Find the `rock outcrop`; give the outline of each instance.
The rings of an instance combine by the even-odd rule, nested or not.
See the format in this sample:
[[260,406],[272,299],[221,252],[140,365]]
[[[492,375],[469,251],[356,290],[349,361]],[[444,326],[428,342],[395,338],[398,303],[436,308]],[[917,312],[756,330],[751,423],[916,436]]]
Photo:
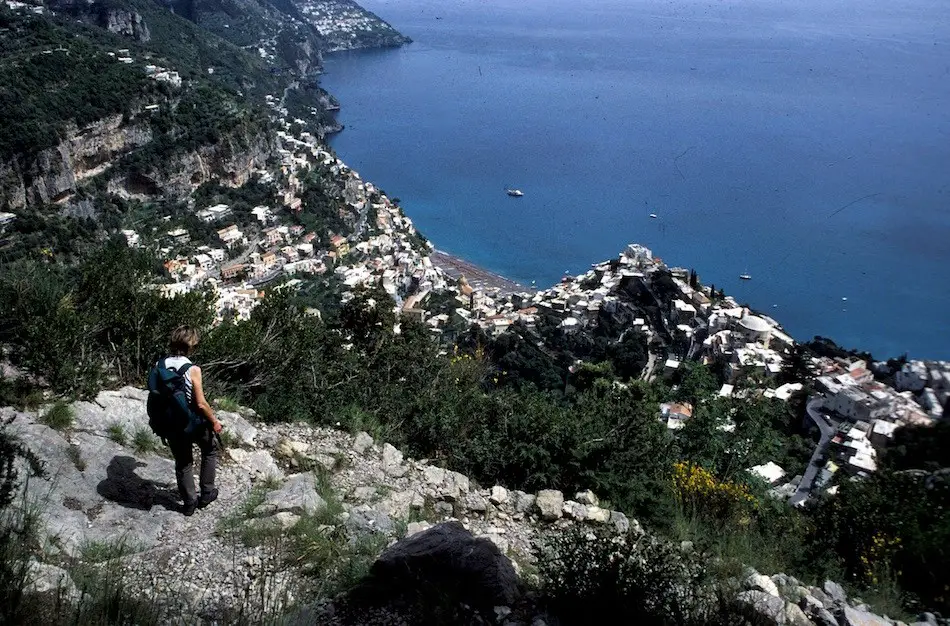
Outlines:
[[264,169],[267,159],[274,153],[275,145],[274,140],[268,133],[259,133],[246,136],[228,135],[213,144],[203,145],[192,151],[175,154],[169,160],[147,170],[137,169],[129,173],[109,179],[108,192],[124,197],[146,199],[150,196],[162,196],[167,199],[182,200],[189,196],[197,187],[206,182],[215,181],[226,187],[239,187],[248,182],[255,171]]
[[65,139],[56,146],[42,151],[30,158],[20,157],[5,163],[0,163],[0,195],[5,206],[16,209],[31,205],[38,205],[67,199],[76,189],[77,184],[102,172],[115,160],[148,143],[152,138],[152,131],[147,122],[124,122],[122,115],[113,115],[83,128],[72,125],[67,126]]
[[135,11],[106,3],[89,0],[45,0],[46,6],[54,11],[66,14],[85,23],[103,28],[113,33],[124,36],[142,43],[150,41],[151,35],[147,24],[142,15]]
[[903,623],[873,614],[858,600],[850,600],[842,586],[832,581],[825,581],[821,588],[804,585],[793,577],[783,574],[777,574],[770,577],[750,570],[742,583],[742,590],[736,595],[735,604],[752,623],[777,626],[907,626]]
[[456,520],[439,524],[395,544],[383,552],[373,565],[368,576],[349,596],[361,599],[358,604],[395,605],[417,602],[425,590],[431,590],[485,613],[491,612],[496,606],[511,606],[518,602],[522,595],[521,583],[510,560],[491,541],[475,537]]

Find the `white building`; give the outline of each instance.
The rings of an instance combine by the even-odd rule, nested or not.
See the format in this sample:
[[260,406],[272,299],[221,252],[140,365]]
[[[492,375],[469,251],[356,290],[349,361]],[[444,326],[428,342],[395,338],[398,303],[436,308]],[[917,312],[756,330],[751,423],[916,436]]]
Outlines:
[[911,361],[904,364],[900,371],[895,374],[895,388],[899,391],[909,390],[915,392],[919,392],[925,387],[928,380],[928,371],[926,366],[923,362],[917,361]]
[[204,222],[209,223],[216,221],[230,215],[231,211],[230,207],[225,204],[218,204],[197,212],[197,216]]
[[764,464],[752,467],[748,471],[752,474],[760,478],[772,486],[776,485],[783,479],[786,474],[785,470],[775,463],[771,461]]
[[137,232],[133,230],[122,230],[121,233],[124,237],[129,247],[137,247],[140,242],[140,238]]
[[273,221],[275,219],[273,214],[269,208],[265,206],[256,206],[251,211],[252,213],[257,219],[262,224],[266,224]]
[[197,254],[194,258],[195,263],[204,270],[210,270],[213,266],[213,262],[210,256],[203,254]]

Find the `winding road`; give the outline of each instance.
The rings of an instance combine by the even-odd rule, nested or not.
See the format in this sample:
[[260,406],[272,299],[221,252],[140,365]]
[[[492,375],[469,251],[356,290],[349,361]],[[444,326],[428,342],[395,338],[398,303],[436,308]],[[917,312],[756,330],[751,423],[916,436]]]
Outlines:
[[804,474],[795,493],[789,500],[791,505],[796,506],[804,504],[810,496],[812,485],[820,469],[819,462],[824,453],[828,443],[835,433],[835,429],[820,412],[823,402],[820,397],[813,397],[808,401],[806,409],[809,416],[819,429],[820,433],[820,439],[815,449]]

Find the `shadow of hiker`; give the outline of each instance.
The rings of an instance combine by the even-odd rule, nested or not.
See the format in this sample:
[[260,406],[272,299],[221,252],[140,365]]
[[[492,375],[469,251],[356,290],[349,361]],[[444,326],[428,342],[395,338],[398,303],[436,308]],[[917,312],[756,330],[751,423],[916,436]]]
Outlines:
[[154,505],[162,506],[166,509],[176,511],[180,509],[177,493],[177,489],[173,490],[168,487],[140,477],[135,473],[135,469],[146,464],[132,457],[126,456],[115,456],[110,462],[106,470],[107,477],[97,485],[97,493],[108,500],[125,507],[146,511],[150,510]]

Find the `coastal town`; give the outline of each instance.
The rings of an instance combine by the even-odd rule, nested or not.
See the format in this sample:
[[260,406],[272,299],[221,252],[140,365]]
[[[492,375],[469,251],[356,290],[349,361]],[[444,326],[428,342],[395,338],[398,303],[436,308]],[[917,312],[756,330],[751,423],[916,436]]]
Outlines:
[[[616,259],[596,264],[581,276],[565,276],[558,284],[542,290],[529,289],[437,250],[421,238],[400,207],[349,167],[305,130],[292,135],[293,122],[285,120],[277,136],[281,161],[278,171],[255,172],[259,181],[277,186],[274,202],[252,208],[252,222],[238,224],[228,204],[197,207],[194,215],[214,228],[216,243],[193,245],[189,231],[181,227],[164,232],[160,251],[172,281],[157,286],[168,296],[209,288],[215,292],[217,321],[247,319],[271,283],[297,287],[313,277],[331,277],[341,285],[341,303],[349,300],[360,287],[380,286],[396,302],[396,311],[424,323],[435,336],[451,339],[458,331],[476,326],[489,337],[497,337],[517,326],[531,332],[542,318],[556,322],[559,332],[568,335],[592,329],[607,315],[640,336],[649,349],[641,379],[674,379],[687,362],[698,362],[722,372],[721,397],[756,395],[787,402],[795,394],[809,393],[803,426],[819,435],[805,473],[790,475],[774,461],[747,469],[770,485],[772,495],[799,506],[820,492],[835,493],[842,478],[862,478],[876,471],[878,455],[902,425],[930,425],[941,419],[950,395],[950,362],[905,361],[896,369],[884,362],[869,363],[857,358],[809,357],[800,380],[781,382],[796,351],[796,342],[777,321],[700,282],[689,269],[668,266],[647,247],[631,243]],[[330,234],[323,246],[319,234],[293,221],[303,210],[304,180],[315,171],[335,178],[342,190],[340,211],[351,231]],[[683,428],[695,409],[687,402],[664,403],[657,418],[673,431]],[[139,233],[127,230],[122,232],[130,246],[140,245]],[[434,294],[443,302],[437,311],[430,310]]]
[[[840,478],[863,478],[877,470],[877,457],[901,425],[929,426],[941,419],[950,398],[950,361],[906,361],[896,369],[884,362],[869,363],[857,358],[809,357],[800,381],[780,383],[781,374],[788,369],[797,345],[776,320],[740,305],[735,299],[690,281],[689,269],[668,267],[645,246],[631,243],[618,259],[598,264],[581,276],[565,276],[558,285],[532,294],[472,289],[464,280],[458,288],[458,315],[496,337],[517,323],[532,328],[540,316],[556,318],[563,333],[575,333],[598,323],[602,312],[630,322],[631,331],[642,333],[650,349],[649,361],[641,376],[647,380],[659,377],[670,379],[690,360],[721,370],[726,380],[718,394],[722,397],[753,394],[785,401],[806,388],[810,390],[803,427],[817,431],[821,435],[804,474],[792,476],[772,461],[748,470],[769,484],[773,495],[798,506],[822,490],[834,495]],[[686,403],[663,404],[659,418],[672,430],[680,429],[691,418],[694,407]],[[444,315],[429,324],[437,329],[446,322]],[[673,288],[659,285],[660,281],[671,281]],[[656,306],[643,307],[644,299]]]

